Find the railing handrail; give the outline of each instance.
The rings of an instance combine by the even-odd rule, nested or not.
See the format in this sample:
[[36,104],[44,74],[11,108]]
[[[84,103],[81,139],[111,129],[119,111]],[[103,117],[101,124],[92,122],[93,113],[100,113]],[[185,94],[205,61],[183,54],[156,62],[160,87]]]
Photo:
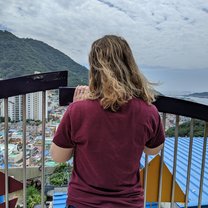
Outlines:
[[68,71],[57,71],[55,72],[41,73],[30,75],[13,78],[10,79],[0,80],[0,99],[6,98],[19,95],[41,91],[56,89],[57,89],[61,86],[67,86],[67,79]]
[[208,105],[206,105],[190,101],[180,99],[171,97],[164,96],[160,95],[162,96],[158,96],[156,100],[153,104],[157,107],[158,111],[162,112],[167,113],[184,116],[196,119],[205,120],[203,121],[208,121]]
[[[56,89],[59,88],[60,90],[59,97],[59,101],[61,106],[65,106],[72,102],[75,89],[76,88],[62,87],[67,85],[67,71],[60,71],[56,72],[46,73],[37,74],[5,80],[0,80],[0,99],[4,98],[5,124],[6,124],[4,129],[5,133],[5,154],[7,157],[4,169],[5,171],[5,203],[8,208],[9,203],[8,162],[8,97],[18,95],[22,95],[23,100],[22,104],[23,112],[23,156],[24,154],[23,163],[23,193],[24,205],[26,208],[26,200],[27,196],[26,189],[26,174],[26,127],[26,94],[34,92],[42,91],[42,119],[44,122],[42,122],[42,163],[41,183],[42,181],[41,196],[41,207],[44,207],[45,180],[45,107],[46,99],[45,101],[46,90]],[[164,127],[165,125],[165,114],[168,113],[185,116],[202,120],[208,121],[208,106],[205,105],[184,100],[160,95],[157,99],[153,104],[157,107],[159,111],[164,113],[163,118]],[[208,123],[206,123],[205,129],[201,173],[199,193],[198,202],[200,208],[201,204],[202,194],[203,188],[204,180],[204,173],[206,154],[206,149],[208,129]],[[175,137],[176,141],[174,146],[175,150],[174,157],[174,177],[173,182],[175,181],[175,177],[178,142],[178,134],[179,116],[177,116],[176,129]],[[162,166],[163,158],[160,163],[160,187],[161,188],[157,189],[162,191],[162,176],[163,164]],[[172,206],[175,201],[174,191],[175,186],[172,185]],[[189,166],[189,170],[186,175],[190,175],[191,166]],[[159,205],[161,202],[161,196],[159,196],[158,199]],[[191,164],[191,158],[188,162]],[[189,182],[189,178],[188,180],[187,185]],[[146,165],[147,168],[147,162]]]
[[[159,112],[167,113],[184,116],[202,120],[207,121],[208,121],[208,106],[203,104],[193,102],[176,98],[164,96],[160,95],[161,96],[157,96],[157,100],[153,103],[157,108]],[[61,106],[65,106],[72,102],[74,92],[75,88],[67,87],[60,87],[59,90],[59,105]]]

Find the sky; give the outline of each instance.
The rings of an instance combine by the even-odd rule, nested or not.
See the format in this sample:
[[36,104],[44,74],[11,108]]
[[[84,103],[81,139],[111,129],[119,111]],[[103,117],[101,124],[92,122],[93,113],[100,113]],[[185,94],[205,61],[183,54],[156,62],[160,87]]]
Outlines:
[[138,66],[148,79],[154,82],[159,82],[158,90],[165,92],[166,91],[179,92],[208,91],[208,0],[113,0],[37,0],[33,1],[27,0],[0,0],[0,29],[9,31],[21,38],[31,38],[40,40],[63,52],[77,62],[88,67],[88,56],[91,44],[95,40],[107,34],[114,34],[124,37],[129,43],[131,47]]

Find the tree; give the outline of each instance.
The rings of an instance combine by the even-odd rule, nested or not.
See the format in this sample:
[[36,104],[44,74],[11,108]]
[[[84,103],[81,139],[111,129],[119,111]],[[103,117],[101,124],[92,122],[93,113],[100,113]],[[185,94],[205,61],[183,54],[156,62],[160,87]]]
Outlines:
[[[203,137],[204,135],[204,122],[200,120],[195,120],[194,123],[194,137]],[[190,121],[184,123],[180,125],[179,126],[179,131],[178,135],[181,137],[187,137],[185,136],[189,137],[190,135]],[[173,127],[169,128],[166,132],[166,136],[170,137],[174,137],[175,135],[175,127]]]
[[69,178],[71,175],[72,167],[66,163],[61,163],[60,165],[56,167],[55,171],[53,173],[49,178],[50,183],[51,185],[60,186],[67,185],[68,183]]
[[[0,117],[0,122],[4,122],[5,121],[5,117]],[[9,123],[11,120],[11,118],[9,116],[8,119]]]
[[41,203],[41,196],[40,191],[39,191],[34,187],[36,186],[29,186],[27,189],[27,206],[28,208],[32,208],[36,205]]

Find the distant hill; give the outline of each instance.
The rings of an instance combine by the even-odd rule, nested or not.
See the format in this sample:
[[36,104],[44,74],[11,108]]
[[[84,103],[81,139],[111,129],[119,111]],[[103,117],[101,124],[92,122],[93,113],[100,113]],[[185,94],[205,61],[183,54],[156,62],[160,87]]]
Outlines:
[[191,97],[204,98],[208,98],[208,92],[204,92],[200,93],[194,93],[186,95],[187,97]]
[[88,70],[84,67],[74,61],[69,57],[63,53],[41,41],[31,39],[19,38],[9,32],[0,30],[0,78],[6,79],[35,73],[33,71],[47,72],[63,70],[68,70],[69,74],[69,86],[75,86],[79,84],[88,84]]

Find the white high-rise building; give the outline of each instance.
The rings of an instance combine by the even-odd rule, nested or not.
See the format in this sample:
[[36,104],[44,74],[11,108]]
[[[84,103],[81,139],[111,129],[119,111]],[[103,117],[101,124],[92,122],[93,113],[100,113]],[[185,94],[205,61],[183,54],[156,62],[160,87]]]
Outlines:
[[22,96],[15,96],[14,99],[14,121],[21,121],[22,119],[22,111],[23,113],[22,108],[23,110],[22,105],[23,99],[22,101]]
[[[42,92],[37,92],[33,93],[27,94],[26,98],[27,108],[27,118],[29,119],[38,120],[42,120]],[[46,120],[48,117],[48,100],[47,91],[46,94]]]
[[33,101],[33,105],[34,109],[33,110],[34,116],[34,120],[42,120],[42,93],[40,92],[36,92],[38,93],[34,93]]
[[30,93],[26,95],[27,110],[27,119],[34,119],[33,112],[33,106],[34,108],[33,103],[33,96],[34,98],[33,93]]
[[[14,105],[15,107],[14,101],[14,97],[12,97],[8,99],[8,116],[11,120],[15,120]],[[0,116],[3,117],[4,117],[4,101],[2,98],[0,101]]]
[[[38,120],[42,120],[42,92],[36,92],[34,93],[30,93],[26,95],[26,119]],[[23,100],[21,95],[20,95],[18,96],[17,96],[9,98],[8,109],[8,116],[14,121],[21,121],[22,119],[23,108],[22,103],[23,105]],[[0,116],[4,117],[4,103],[2,99],[0,102]],[[46,95],[46,120],[48,117],[48,105],[47,92]]]

